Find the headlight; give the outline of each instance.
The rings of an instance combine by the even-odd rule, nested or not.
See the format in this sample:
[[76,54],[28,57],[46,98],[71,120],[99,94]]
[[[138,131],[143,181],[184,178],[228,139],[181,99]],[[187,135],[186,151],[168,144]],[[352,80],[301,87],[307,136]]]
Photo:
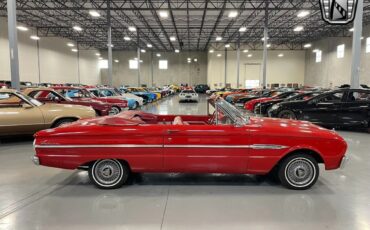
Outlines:
[[279,108],[279,106],[280,105],[276,104],[272,106],[271,109],[271,110],[275,110]]

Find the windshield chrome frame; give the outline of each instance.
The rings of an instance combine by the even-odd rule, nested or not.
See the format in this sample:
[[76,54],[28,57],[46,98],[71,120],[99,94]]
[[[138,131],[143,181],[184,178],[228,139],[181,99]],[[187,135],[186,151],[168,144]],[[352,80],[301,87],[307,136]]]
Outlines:
[[247,114],[243,114],[242,112],[226,101],[222,98],[218,98],[215,102],[215,109],[216,113],[215,115],[216,121],[216,125],[218,125],[218,112],[216,112],[220,109],[224,115],[231,119],[234,125],[238,127],[243,126],[249,124],[249,117]]

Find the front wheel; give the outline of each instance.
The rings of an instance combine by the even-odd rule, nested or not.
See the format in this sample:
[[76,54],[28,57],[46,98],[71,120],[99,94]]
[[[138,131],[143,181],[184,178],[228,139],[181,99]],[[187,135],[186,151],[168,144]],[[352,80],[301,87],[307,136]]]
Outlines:
[[319,169],[317,161],[311,156],[307,154],[299,154],[293,155],[288,157],[281,162],[278,172],[278,176],[281,182],[281,184],[287,188],[297,190],[304,190],[309,188],[313,186],[316,182],[318,178],[319,174]]
[[95,185],[96,187],[104,189],[113,189],[121,187],[122,185],[126,183],[129,177],[130,171],[126,165],[115,159],[105,159],[94,162],[93,166],[89,168],[89,176],[91,180]]
[[119,107],[115,106],[113,106],[109,112],[109,115],[115,115],[121,112],[121,109]]
[[295,120],[297,119],[296,116],[293,111],[288,110],[285,110],[281,111],[278,115],[279,118],[288,119]]

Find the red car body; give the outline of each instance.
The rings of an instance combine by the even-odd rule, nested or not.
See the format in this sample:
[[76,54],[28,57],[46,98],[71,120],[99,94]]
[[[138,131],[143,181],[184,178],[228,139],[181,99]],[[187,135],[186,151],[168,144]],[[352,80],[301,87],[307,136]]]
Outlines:
[[266,174],[270,172],[285,158],[297,152],[303,152],[313,157],[320,163],[324,164],[326,170],[336,169],[340,166],[347,147],[346,142],[337,133],[303,121],[250,117],[246,125],[218,124],[212,123],[215,115],[182,115],[179,122],[175,123],[177,115],[157,115],[136,111],[126,111],[115,116],[78,121],[58,128],[41,131],[35,134],[35,161],[41,165],[66,169],[74,169],[88,167],[94,162],[103,159],[117,159],[127,164],[131,172],[149,172],[212,173],[259,174]]
[[272,97],[267,97],[254,99],[245,103],[244,105],[244,109],[248,110],[249,111],[253,112],[254,110],[255,105],[257,105],[259,103],[265,102],[273,100],[273,99],[277,97],[276,96]]
[[[84,95],[88,95],[90,99],[97,101],[98,101],[109,104],[113,107],[117,107],[121,111],[128,109],[128,104],[127,100],[115,98],[103,97],[97,97],[90,92],[84,88],[73,87],[65,86],[60,86],[58,87],[52,87],[52,88],[61,93],[63,93],[63,91],[70,90],[80,90]],[[75,100],[84,100],[84,98],[72,98]]]

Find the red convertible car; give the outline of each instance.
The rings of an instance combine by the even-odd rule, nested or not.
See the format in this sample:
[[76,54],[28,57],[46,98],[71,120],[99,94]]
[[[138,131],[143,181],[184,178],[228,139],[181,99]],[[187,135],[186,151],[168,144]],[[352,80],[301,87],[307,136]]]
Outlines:
[[126,111],[114,116],[82,120],[56,128],[44,130],[36,133],[34,145],[36,153],[33,158],[34,164],[67,169],[87,169],[91,180],[99,188],[117,188],[126,183],[131,173],[146,172],[167,173],[171,172],[184,173],[220,173],[243,174],[275,174],[286,188],[301,190],[309,188],[316,183],[319,173],[318,163],[324,164],[327,171],[339,168],[347,159],[345,155],[347,144],[337,133],[303,121],[287,120],[281,119],[248,117],[221,98],[214,103],[215,111],[212,115],[157,115],[136,111]]

